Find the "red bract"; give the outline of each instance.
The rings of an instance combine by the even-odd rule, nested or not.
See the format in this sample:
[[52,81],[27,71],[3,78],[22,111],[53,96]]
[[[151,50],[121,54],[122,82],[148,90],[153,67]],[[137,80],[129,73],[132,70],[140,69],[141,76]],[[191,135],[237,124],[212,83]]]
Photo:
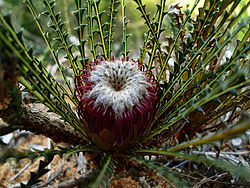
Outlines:
[[131,60],[122,61],[113,59],[112,61],[102,59],[87,63],[82,71],[75,79],[75,83],[76,87],[75,92],[76,97],[79,101],[78,108],[78,113],[81,120],[84,125],[91,140],[99,147],[104,150],[120,150],[131,146],[148,134],[150,130],[153,119],[156,113],[159,100],[159,85],[155,80],[153,75],[150,71],[146,70],[144,66],[137,61]]

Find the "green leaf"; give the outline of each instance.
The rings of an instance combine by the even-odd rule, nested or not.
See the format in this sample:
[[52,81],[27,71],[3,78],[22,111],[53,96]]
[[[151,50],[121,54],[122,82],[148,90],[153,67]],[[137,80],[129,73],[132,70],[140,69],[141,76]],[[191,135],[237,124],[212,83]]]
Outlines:
[[96,151],[95,148],[88,146],[90,147],[79,147],[68,149],[65,156],[67,157],[75,153],[84,152],[95,152]]
[[[68,32],[63,30],[63,26],[64,24],[65,23],[61,22],[60,13],[55,13],[54,9],[55,3],[55,2],[47,0],[43,0],[43,2],[49,14],[49,18],[50,18],[52,22],[58,37],[59,41],[62,45],[63,48],[62,48],[66,53],[69,60],[75,76],[79,74],[80,71],[78,66],[75,60],[75,56],[73,54],[68,48],[69,47],[68,40]],[[35,13],[35,10],[34,11]]]
[[51,170],[47,169],[45,169],[52,161],[54,157],[52,154],[48,159],[44,161],[42,160],[40,161],[38,169],[36,173],[35,172],[31,172],[30,178],[26,185],[22,184],[23,187],[28,188],[42,181],[42,180],[38,179],[40,178]]
[[[0,14],[1,25],[5,25],[6,31],[0,30],[0,39],[4,42],[2,45],[16,55],[20,60],[18,63],[20,70],[24,77],[19,78],[19,82],[21,83],[42,102],[47,106],[50,110],[55,112],[62,117],[81,133],[85,138],[86,136],[85,131],[80,121],[76,115],[66,101],[61,97],[60,92],[56,87],[51,87],[54,86],[50,83],[56,82],[52,75],[47,72],[47,71],[35,57],[29,54],[30,50],[27,49],[26,46],[21,43],[18,38],[15,31],[12,28],[6,21],[1,13]],[[66,96],[71,96],[66,91],[60,84],[56,84],[68,95]],[[13,37],[11,42],[8,38]],[[60,103],[60,106],[56,105]]]
[[249,181],[250,177],[250,170],[248,167],[242,166],[236,166],[224,161],[220,159],[209,159],[205,157],[201,156],[193,155],[187,154],[189,153],[172,152],[164,150],[158,150],[143,149],[139,150],[136,150],[133,152],[138,153],[143,153],[157,155],[163,155],[181,158],[183,159],[205,164],[214,166],[214,167],[222,169],[229,172],[233,175],[235,176],[239,176]]
[[114,163],[112,161],[112,156],[109,154],[104,154],[104,155],[97,170],[97,175],[94,181],[92,182],[90,187],[93,188],[98,188],[101,183],[103,183],[103,180],[107,178],[108,178],[108,175],[109,177],[111,172],[112,174],[114,167]]
[[126,156],[141,163],[146,165],[150,168],[155,170],[163,176],[165,177],[176,186],[185,188],[186,187],[190,187],[190,183],[187,182],[182,180],[181,177],[181,175],[176,172],[173,171],[167,168],[165,168],[161,166],[157,165],[150,161],[136,156],[128,156],[130,155]]
[[101,46],[103,50],[104,56],[106,58],[108,58],[107,54],[105,41],[104,38],[103,30],[103,26],[101,22],[102,12],[100,14],[99,9],[99,5],[100,1],[94,0],[92,1],[94,2],[90,5],[93,6],[94,9],[96,14],[96,19],[98,27],[98,32],[100,36],[102,45]]
[[206,137],[197,138],[188,142],[180,144],[176,146],[169,148],[168,151],[179,151],[190,147],[197,146],[210,143],[213,142],[226,139],[237,136],[238,135],[243,133],[250,128],[250,120],[249,115],[245,115],[247,116],[243,116],[241,120],[233,125],[229,126],[227,129],[216,132],[216,133],[205,136]]

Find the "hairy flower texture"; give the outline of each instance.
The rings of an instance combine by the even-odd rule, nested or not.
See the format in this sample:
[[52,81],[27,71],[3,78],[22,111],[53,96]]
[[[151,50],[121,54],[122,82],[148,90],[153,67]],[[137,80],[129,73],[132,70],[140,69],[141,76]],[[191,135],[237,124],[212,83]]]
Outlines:
[[136,61],[127,59],[126,61],[113,59],[112,61],[102,59],[87,63],[81,73],[75,79],[76,88],[75,93],[76,97],[79,99],[78,112],[80,118],[87,130],[92,141],[103,150],[119,150],[128,147],[135,143],[149,132],[152,122],[157,110],[157,106],[159,99],[159,86],[151,72],[146,70],[143,65]]

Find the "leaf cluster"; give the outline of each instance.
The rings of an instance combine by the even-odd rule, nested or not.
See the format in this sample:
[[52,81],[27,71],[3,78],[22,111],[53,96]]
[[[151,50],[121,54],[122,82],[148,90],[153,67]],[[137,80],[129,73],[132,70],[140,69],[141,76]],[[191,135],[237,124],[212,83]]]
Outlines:
[[[47,156],[46,161],[41,161],[37,172],[31,174],[31,178],[26,187],[37,184],[40,177],[48,172],[45,168],[52,160],[55,154],[64,154],[69,155],[79,152],[88,152],[98,155],[99,165],[92,179],[90,186],[97,187],[114,173],[120,161],[117,156],[142,163],[164,176],[171,182],[181,187],[190,186],[186,182],[178,180],[181,174],[152,161],[143,159],[144,155],[152,155],[173,157],[214,166],[249,180],[250,173],[249,168],[242,166],[236,167],[230,163],[217,159],[210,159],[189,153],[191,147],[197,147],[206,144],[214,145],[218,142],[244,133],[250,128],[249,115],[239,121],[241,112],[249,110],[249,19],[241,21],[242,16],[248,9],[250,2],[237,15],[233,14],[240,2],[239,0],[206,0],[200,9],[197,18],[193,19],[192,15],[200,0],[196,0],[192,8],[183,12],[179,5],[173,4],[167,9],[165,0],[161,0],[156,6],[156,15],[150,15],[145,4],[140,0],[134,0],[147,28],[143,45],[138,60],[154,73],[161,90],[159,109],[153,123],[151,132],[139,141],[136,147],[126,151],[114,152],[105,152],[89,145],[80,148],[54,149],[41,152],[23,152],[7,150],[1,157],[3,161],[10,157],[23,158],[27,157],[32,159],[42,156]],[[20,72],[19,83],[36,98],[37,102],[42,103],[68,123],[89,142],[88,133],[71,106],[77,106],[78,102],[75,96],[69,79],[77,75],[87,62],[98,58],[111,59],[113,55],[113,39],[118,1],[111,0],[107,12],[100,7],[100,0],[74,0],[76,9],[73,13],[77,25],[74,29],[78,37],[79,44],[71,44],[68,31],[62,18],[61,12],[56,12],[56,0],[40,0],[47,11],[40,12],[31,0],[26,0],[25,2],[53,58],[64,81],[62,85],[45,67],[43,61],[34,56],[33,49],[26,44],[21,31],[16,31],[9,16],[0,13],[0,48],[8,59],[15,57]],[[129,36],[127,32],[126,1],[122,0],[121,3],[123,28],[122,33],[122,55],[125,60],[129,53],[127,40]],[[53,36],[46,32],[42,23],[45,18],[50,20],[49,28],[53,31]],[[63,54],[69,63],[69,67],[65,67],[59,60],[59,53]],[[6,133],[6,128],[0,128],[0,135]],[[238,40],[239,32],[244,32],[242,39]],[[232,56],[226,57],[226,51],[231,51]],[[71,76],[66,72],[71,69]],[[56,42],[59,48],[54,48]],[[231,116],[225,120],[224,116]],[[171,30],[166,30],[167,25]],[[7,132],[16,128],[12,127]]]

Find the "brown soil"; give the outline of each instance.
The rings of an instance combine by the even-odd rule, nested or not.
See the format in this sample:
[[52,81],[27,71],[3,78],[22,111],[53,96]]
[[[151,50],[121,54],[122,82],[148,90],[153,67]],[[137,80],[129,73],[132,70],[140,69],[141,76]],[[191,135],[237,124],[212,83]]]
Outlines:
[[[150,171],[146,171],[136,172],[140,174],[135,175],[129,172],[128,173],[123,171],[112,178],[110,188],[141,188],[150,186],[151,187],[169,187],[166,181]],[[9,181],[17,174],[27,165],[31,162],[29,159],[23,159],[17,162],[13,159],[9,159],[6,163],[0,165],[0,185],[8,187],[13,186],[19,186],[21,182],[25,183],[29,180],[30,176],[30,172],[36,172],[38,168],[39,161],[44,160],[43,156],[33,163],[13,181]],[[53,160],[51,164],[51,178],[55,175],[60,168],[61,172],[56,178],[56,179],[51,182],[50,185],[57,185],[68,180],[81,176],[84,172],[84,169],[80,172],[77,171],[77,160],[76,155],[71,156],[65,159],[64,162],[63,169],[61,165],[63,160],[57,155]],[[33,144],[42,146],[47,147],[48,138],[41,136],[34,135],[30,135],[25,138],[24,142],[17,147],[21,150],[26,149],[24,150],[30,149],[28,144]],[[48,179],[48,173],[47,175],[42,176],[41,180],[45,183]],[[139,181],[140,177],[144,180]],[[64,144],[57,144],[62,146]]]

